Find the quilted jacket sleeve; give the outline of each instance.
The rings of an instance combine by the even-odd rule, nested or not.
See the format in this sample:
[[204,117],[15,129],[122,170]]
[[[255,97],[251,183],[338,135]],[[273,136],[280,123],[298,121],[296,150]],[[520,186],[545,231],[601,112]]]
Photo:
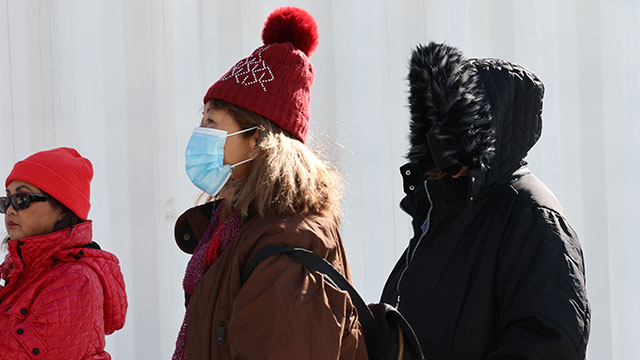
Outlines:
[[586,296],[583,257],[577,236],[564,217],[549,208],[530,208],[520,209],[521,213],[514,217],[505,234],[498,257],[498,294],[500,301],[500,341],[498,349],[489,355],[487,359],[584,359],[589,332],[590,318],[590,310]]
[[[0,329],[0,359],[81,359],[86,354],[95,353],[92,347],[99,343],[102,349],[104,345],[104,335],[102,314],[103,290],[97,274],[88,266],[75,263],[58,264],[60,270],[54,273],[50,281],[44,286],[31,304],[12,310],[21,321],[12,329]],[[101,339],[96,341],[96,335]]]
[[271,257],[259,264],[238,294],[234,303],[232,316],[228,325],[228,338],[233,359],[367,359],[366,347],[360,335],[361,329],[356,320],[357,315],[347,295],[327,283],[321,275],[310,271],[283,255]]

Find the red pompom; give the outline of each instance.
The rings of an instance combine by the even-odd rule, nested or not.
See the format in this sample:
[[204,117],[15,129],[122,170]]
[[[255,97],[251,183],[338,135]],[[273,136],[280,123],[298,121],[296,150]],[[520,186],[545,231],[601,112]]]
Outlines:
[[291,42],[295,48],[299,49],[309,57],[316,49],[318,42],[318,34],[317,25],[313,17],[307,11],[294,7],[282,7],[273,11],[267,18],[262,34],[262,38],[265,45],[276,43],[280,43]]

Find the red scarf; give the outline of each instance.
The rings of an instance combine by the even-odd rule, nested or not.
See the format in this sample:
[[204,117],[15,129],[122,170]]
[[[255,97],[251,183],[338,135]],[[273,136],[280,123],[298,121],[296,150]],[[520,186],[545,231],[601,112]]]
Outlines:
[[218,258],[220,254],[236,235],[240,228],[240,223],[235,212],[234,212],[221,223],[216,224],[211,235],[211,239],[208,245],[204,258],[206,269]]

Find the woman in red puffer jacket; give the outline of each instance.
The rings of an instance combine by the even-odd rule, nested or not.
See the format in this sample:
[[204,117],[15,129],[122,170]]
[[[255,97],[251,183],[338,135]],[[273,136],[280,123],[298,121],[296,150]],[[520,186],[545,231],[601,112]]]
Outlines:
[[5,240],[9,252],[0,267],[0,359],[110,359],[110,355],[104,351],[105,336],[123,327],[127,308],[124,280],[116,256],[101,249],[92,239],[92,222],[88,220],[90,183],[93,173],[91,162],[72,148],[58,148],[37,153],[16,164],[6,180],[6,197],[0,197],[0,213],[5,215],[5,224],[8,235]]

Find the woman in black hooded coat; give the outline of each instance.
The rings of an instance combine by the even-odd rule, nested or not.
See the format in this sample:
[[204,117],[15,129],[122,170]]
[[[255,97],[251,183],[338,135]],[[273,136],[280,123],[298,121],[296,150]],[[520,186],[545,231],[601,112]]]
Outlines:
[[496,59],[465,59],[459,50],[446,45],[432,43],[427,46],[418,46],[411,57],[409,74],[411,115],[409,163],[401,167],[405,194],[400,206],[412,217],[414,236],[393,270],[383,290],[382,301],[397,306],[415,330],[427,359],[584,359],[590,326],[590,308],[586,295],[583,255],[578,238],[553,193],[529,171],[524,157],[541,136],[543,84],[531,71],[519,65]]

